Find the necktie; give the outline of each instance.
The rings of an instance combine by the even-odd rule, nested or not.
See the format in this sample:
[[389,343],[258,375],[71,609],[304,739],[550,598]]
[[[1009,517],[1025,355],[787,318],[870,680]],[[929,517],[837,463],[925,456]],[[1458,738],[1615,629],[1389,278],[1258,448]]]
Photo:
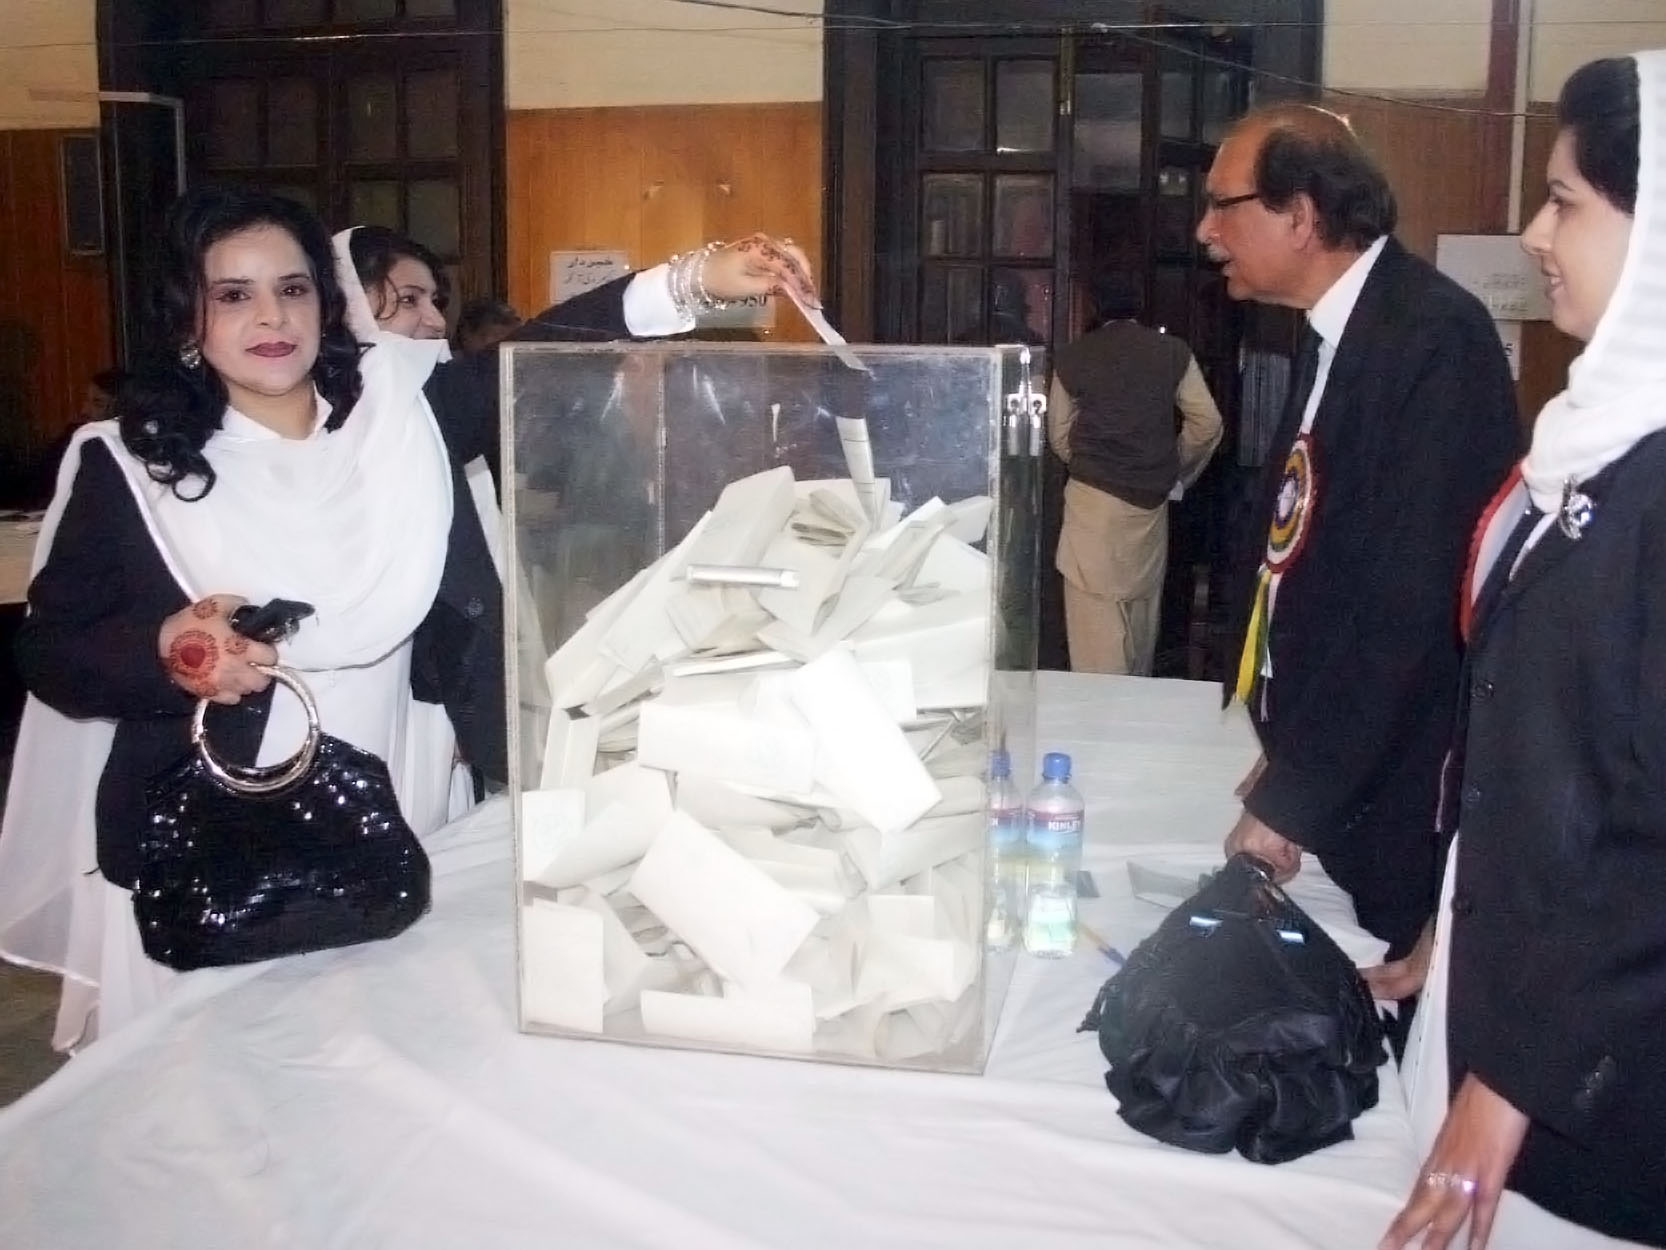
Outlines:
[[1287,399],[1281,434],[1287,433],[1287,437],[1281,438],[1279,446],[1293,442],[1300,427],[1317,378],[1320,345],[1323,340],[1311,323],[1307,321],[1293,364],[1290,392]]

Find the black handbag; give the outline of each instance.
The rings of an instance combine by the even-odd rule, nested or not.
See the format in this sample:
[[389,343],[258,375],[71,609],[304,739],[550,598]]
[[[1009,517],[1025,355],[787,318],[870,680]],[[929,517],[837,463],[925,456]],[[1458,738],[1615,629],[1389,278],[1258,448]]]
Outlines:
[[1239,1151],[1253,1161],[1278,1164],[1352,1137],[1352,1119],[1378,1102],[1377,1067],[1385,1060],[1384,1033],[1372,997],[1349,957],[1276,885],[1265,865],[1248,855],[1237,855],[1169,916],[1101,990],[1081,1029],[1095,1030],[1110,1068],[1105,1079],[1125,1123],[1157,1140],[1203,1152]]
[[212,751],[205,732],[206,701],[198,704],[191,725],[192,752],[149,785],[134,903],[143,947],[149,958],[178,970],[238,964],[387,938],[402,932],[426,911],[430,897],[430,864],[400,811],[387,765],[377,756],[322,732],[316,705],[303,681],[283,667],[261,669],[294,692],[305,708],[309,733],[298,754],[282,764],[251,768],[225,762]]

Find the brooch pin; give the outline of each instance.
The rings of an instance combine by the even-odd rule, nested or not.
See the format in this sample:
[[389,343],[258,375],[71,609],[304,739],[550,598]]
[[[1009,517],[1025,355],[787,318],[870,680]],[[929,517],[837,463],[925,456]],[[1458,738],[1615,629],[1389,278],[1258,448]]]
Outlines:
[[1573,478],[1565,480],[1562,495],[1562,500],[1558,514],[1557,523],[1562,532],[1571,540],[1578,540],[1594,516],[1594,504],[1591,498],[1576,488]]

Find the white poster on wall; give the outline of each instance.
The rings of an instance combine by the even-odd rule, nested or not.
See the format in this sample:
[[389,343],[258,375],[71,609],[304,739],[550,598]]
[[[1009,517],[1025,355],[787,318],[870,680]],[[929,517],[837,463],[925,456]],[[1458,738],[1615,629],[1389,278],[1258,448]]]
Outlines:
[[630,273],[628,253],[621,250],[579,250],[575,251],[555,251],[550,253],[549,303],[558,304]]
[[1437,237],[1436,266],[1481,300],[1496,321],[1533,321],[1550,319],[1550,308],[1538,262],[1521,250],[1519,235],[1444,234]]

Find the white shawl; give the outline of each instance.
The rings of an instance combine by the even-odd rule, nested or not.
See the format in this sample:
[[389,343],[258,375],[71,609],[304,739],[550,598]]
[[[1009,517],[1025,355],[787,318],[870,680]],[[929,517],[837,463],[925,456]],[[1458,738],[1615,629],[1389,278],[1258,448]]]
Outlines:
[[[153,541],[186,596],[234,592],[255,603],[281,596],[312,603],[318,611],[280,651],[282,662],[307,671],[327,730],[383,756],[410,745],[409,759],[388,759],[397,787],[403,779],[440,786],[418,775],[430,766],[428,744],[407,744],[411,700],[406,645],[435,600],[444,563],[453,505],[448,452],[422,388],[445,347],[373,331],[361,364],[364,392],[341,429],[326,432],[324,410],[308,439],[283,440],[232,409],[203,450],[219,477],[206,498],[187,503],[152,481],[124,446],[112,421],[79,432],[65,457],[36,548],[32,574],[46,562],[87,441],[101,438],[121,468]],[[94,800],[115,728],[113,721],[73,721],[31,698],[26,705],[0,837],[0,956],[56,971],[89,986],[98,984],[100,952],[74,916],[96,904]],[[299,715],[280,690],[266,728],[261,759],[282,758],[299,740]],[[350,299],[364,297],[350,268],[341,276]]]
[[1628,452],[1640,439],[1666,426],[1666,129],[1666,50],[1635,54],[1640,83],[1640,155],[1637,198],[1631,237],[1620,280],[1588,346],[1571,368],[1568,388],[1548,402],[1538,417],[1522,474],[1537,508],[1554,513],[1560,508],[1567,483],[1577,487]]

